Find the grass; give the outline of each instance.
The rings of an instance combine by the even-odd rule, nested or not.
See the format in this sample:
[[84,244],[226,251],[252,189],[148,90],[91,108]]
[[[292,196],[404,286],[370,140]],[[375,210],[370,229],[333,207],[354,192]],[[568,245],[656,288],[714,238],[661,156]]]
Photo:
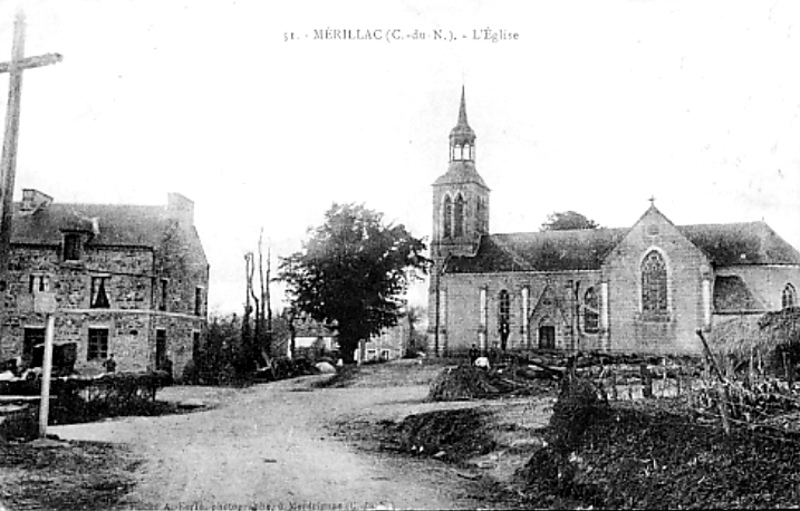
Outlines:
[[92,511],[113,509],[135,484],[134,473],[142,462],[121,446],[98,442],[62,442],[50,440],[38,440],[30,443],[0,444],[0,503],[11,509],[78,510]]

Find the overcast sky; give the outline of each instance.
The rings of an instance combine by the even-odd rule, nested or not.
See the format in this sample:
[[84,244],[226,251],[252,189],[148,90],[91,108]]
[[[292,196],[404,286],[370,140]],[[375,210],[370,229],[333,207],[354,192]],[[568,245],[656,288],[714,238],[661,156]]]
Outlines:
[[[24,3],[28,21],[27,56],[57,51],[65,56],[61,64],[25,72],[16,194],[29,187],[42,190],[61,202],[164,204],[168,192],[180,192],[196,202],[196,223],[211,265],[210,308],[220,312],[240,311],[244,292],[244,252],[254,249],[262,226],[276,256],[298,249],[308,227],[319,223],[332,202],[362,202],[427,238],[431,230],[431,183],[447,169],[447,135],[455,124],[462,83],[466,88],[469,122],[477,133],[478,169],[491,189],[492,232],[535,231],[551,211],[577,210],[607,227],[630,227],[647,208],[649,196],[675,224],[765,220],[785,239],[800,248],[800,2],[664,1],[436,1],[207,1],[40,0]],[[15,2],[0,2],[0,59],[10,57]],[[359,30],[381,39],[368,40],[319,39],[329,30]],[[519,36],[495,42],[473,39],[486,28]],[[434,40],[434,30],[455,35],[455,40]],[[0,95],[6,96],[8,78],[1,76]],[[416,30],[426,35],[424,41],[408,37]]]

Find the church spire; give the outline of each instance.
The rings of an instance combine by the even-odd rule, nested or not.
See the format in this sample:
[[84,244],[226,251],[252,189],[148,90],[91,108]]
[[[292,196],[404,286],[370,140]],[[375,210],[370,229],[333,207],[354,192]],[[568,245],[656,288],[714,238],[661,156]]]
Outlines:
[[457,125],[451,130],[450,137],[450,161],[475,161],[475,143],[476,135],[468,123],[467,119],[465,95],[465,89],[462,84],[462,92]]
[[458,121],[458,126],[464,126],[469,127],[468,125],[466,109],[465,94],[465,88],[462,84],[462,91]]

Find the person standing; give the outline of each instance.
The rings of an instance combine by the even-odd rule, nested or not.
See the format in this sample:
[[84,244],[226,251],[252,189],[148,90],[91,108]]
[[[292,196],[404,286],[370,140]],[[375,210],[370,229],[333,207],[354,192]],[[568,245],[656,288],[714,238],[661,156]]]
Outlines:
[[116,365],[117,365],[113,354],[109,354],[108,358],[105,360],[103,364],[106,372],[109,373],[114,373],[116,370]]

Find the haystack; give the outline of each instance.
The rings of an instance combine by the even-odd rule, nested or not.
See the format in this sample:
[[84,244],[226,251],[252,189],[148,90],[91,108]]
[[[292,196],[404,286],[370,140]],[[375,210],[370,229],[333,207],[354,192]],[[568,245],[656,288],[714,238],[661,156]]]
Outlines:
[[797,363],[800,352],[800,308],[793,307],[774,312],[769,312],[762,315],[753,315],[737,318],[716,326],[712,333],[710,346],[714,354],[730,358],[736,363],[741,363],[749,360],[751,356],[759,358],[772,368],[779,369],[783,367],[783,354],[788,355],[790,363]]
[[436,378],[431,385],[427,401],[443,401],[466,400],[484,397],[501,392],[491,382],[491,378],[486,370],[470,366],[446,367]]

